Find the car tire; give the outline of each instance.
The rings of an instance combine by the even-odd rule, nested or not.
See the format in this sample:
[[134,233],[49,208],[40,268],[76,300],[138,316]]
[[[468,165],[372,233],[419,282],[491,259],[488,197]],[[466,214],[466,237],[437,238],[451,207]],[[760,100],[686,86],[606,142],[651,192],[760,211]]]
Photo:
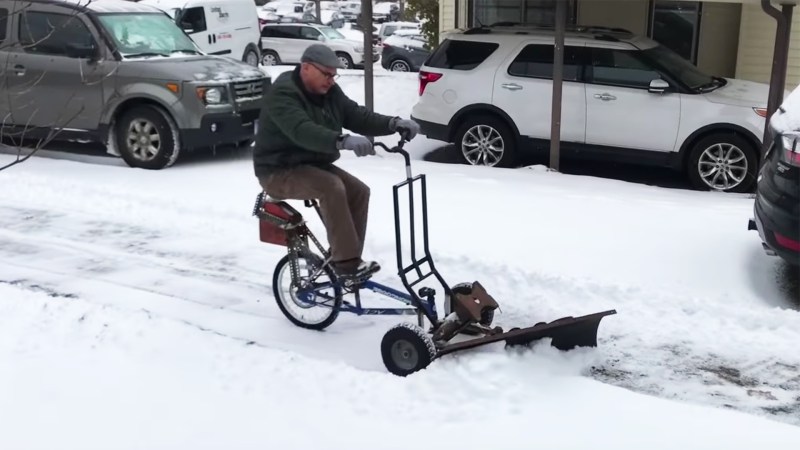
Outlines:
[[339,58],[341,63],[343,64],[345,69],[352,69],[354,68],[354,64],[352,59],[347,53],[341,52],[336,52],[336,54]]
[[265,50],[262,55],[261,60],[262,65],[267,66],[272,66],[281,64],[280,58],[276,52],[272,50]]
[[411,67],[409,63],[402,59],[396,59],[389,64],[389,71],[409,72],[411,71]]
[[697,190],[716,190],[724,192],[738,193],[751,192],[757,183],[758,163],[757,150],[752,143],[739,134],[732,132],[716,132],[702,138],[693,145],[688,156],[685,170],[692,187]]
[[173,165],[180,153],[180,141],[178,128],[170,117],[159,108],[151,105],[138,105],[124,112],[115,125],[115,134],[117,142],[117,147],[121,157],[129,166],[144,169],[159,170]]
[[[455,146],[461,157],[462,161],[468,164],[495,167],[510,167],[516,162],[517,140],[516,135],[504,121],[495,116],[489,115],[475,115],[467,118],[459,127],[455,135]],[[492,147],[487,146],[492,143]]]
[[257,68],[260,62],[258,52],[253,47],[249,47],[245,50],[242,61]]

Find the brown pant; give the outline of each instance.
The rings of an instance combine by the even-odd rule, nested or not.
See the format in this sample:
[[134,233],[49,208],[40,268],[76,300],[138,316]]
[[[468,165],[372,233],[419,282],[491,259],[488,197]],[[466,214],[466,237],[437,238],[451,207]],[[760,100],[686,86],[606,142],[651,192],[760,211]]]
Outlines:
[[332,261],[340,261],[361,257],[366,233],[370,190],[368,186],[352,175],[338,167],[331,165],[328,170],[312,166],[303,166],[281,171],[259,179],[259,183],[264,191],[274,198],[284,200],[291,199],[295,200],[318,199],[322,221],[326,228],[328,241],[331,247]]

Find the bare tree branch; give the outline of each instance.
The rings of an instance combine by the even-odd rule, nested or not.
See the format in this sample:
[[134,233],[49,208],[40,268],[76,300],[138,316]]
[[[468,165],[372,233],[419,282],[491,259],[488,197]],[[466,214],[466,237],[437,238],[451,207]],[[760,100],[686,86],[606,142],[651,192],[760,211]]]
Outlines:
[[[0,123],[0,141],[12,140],[12,148],[16,148],[16,159],[0,168],[2,171],[24,162],[53,141],[74,121],[84,112],[86,105],[81,105],[76,112],[69,114],[70,105],[74,105],[75,97],[79,89],[74,89],[63,104],[36,105],[34,99],[25,100],[25,97],[34,92],[49,73],[45,71],[35,78],[13,86],[9,82],[7,94],[0,99],[0,104],[5,103],[7,112]],[[14,78],[18,71],[12,69],[13,60],[12,55],[29,53],[44,54],[56,57],[67,56],[59,53],[60,48],[66,49],[67,43],[57,33],[75,25],[75,20],[84,23],[78,16],[78,9],[58,24],[48,22],[49,31],[43,36],[37,36],[39,30],[32,30],[27,20],[22,20],[35,3],[29,2],[12,2],[13,8],[6,17],[6,36],[0,37],[0,50],[8,55],[0,73],[0,77],[10,80]],[[90,86],[102,83],[107,77],[112,76],[113,71],[95,80],[90,80],[88,75],[84,73],[85,60],[74,57],[74,63],[78,64],[81,85]],[[52,123],[32,127],[31,122],[35,119],[40,110],[51,111],[56,108],[61,111]],[[24,148],[24,143],[30,132],[38,128],[48,128],[47,134],[32,147]],[[29,112],[24,124],[16,123],[14,116],[15,111],[25,111]],[[18,36],[10,36],[12,18],[20,24]],[[75,1],[84,7],[95,0]],[[9,122],[13,125],[13,129],[9,129]],[[38,48],[44,47],[44,52]],[[102,43],[96,42],[98,46]]]

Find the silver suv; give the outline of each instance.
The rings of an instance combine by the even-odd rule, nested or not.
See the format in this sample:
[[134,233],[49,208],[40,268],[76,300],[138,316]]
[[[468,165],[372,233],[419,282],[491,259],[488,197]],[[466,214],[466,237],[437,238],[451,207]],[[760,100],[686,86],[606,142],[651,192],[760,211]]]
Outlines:
[[111,153],[122,157],[133,168],[160,169],[172,165],[182,151],[225,145],[244,145],[254,138],[262,92],[269,84],[269,78],[258,69],[230,58],[203,54],[167,14],[155,8],[123,0],[0,0],[0,113],[3,135],[15,134],[40,139],[55,133],[57,140],[84,140],[104,143]]

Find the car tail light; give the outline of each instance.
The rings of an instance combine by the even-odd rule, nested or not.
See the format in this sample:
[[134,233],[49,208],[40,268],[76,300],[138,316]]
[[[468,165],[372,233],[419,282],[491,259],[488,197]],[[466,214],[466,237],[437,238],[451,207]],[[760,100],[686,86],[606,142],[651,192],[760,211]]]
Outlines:
[[767,114],[767,108],[762,108],[754,107],[753,109],[754,111],[758,116],[766,118]]
[[419,71],[419,95],[421,96],[424,92],[426,85],[430,83],[434,82],[438,80],[442,77],[442,73],[436,73],[424,71]]
[[777,243],[783,247],[791,250],[800,252],[800,242],[790,238],[782,235],[774,231],[775,240],[776,238]]
[[786,163],[792,166],[796,167],[800,167],[800,152],[798,152],[799,149],[794,150],[790,149],[785,149],[782,156],[781,160]]
[[781,135],[783,151],[780,155],[780,161],[795,167],[800,167],[800,133],[794,132],[788,132]]

